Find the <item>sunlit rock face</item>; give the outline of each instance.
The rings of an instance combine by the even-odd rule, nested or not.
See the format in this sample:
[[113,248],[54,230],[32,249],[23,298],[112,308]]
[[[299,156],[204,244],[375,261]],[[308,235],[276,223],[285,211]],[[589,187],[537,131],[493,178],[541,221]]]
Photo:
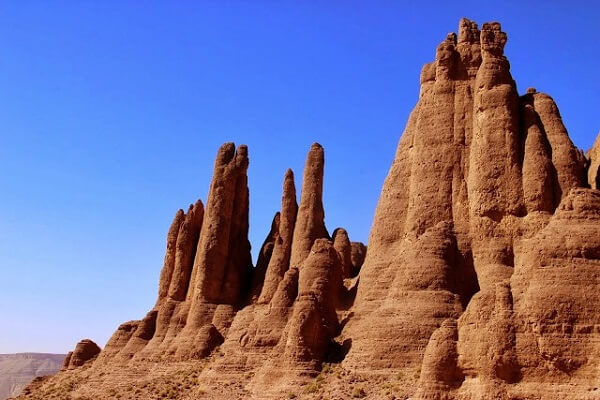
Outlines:
[[[169,230],[156,305],[140,320],[122,323],[99,355],[88,356],[79,344],[60,374],[30,388],[28,398],[44,398],[56,384],[70,379],[72,395],[112,398],[108,395],[153,397],[152,384],[171,388],[166,395],[174,398],[257,399],[305,398],[520,399],[599,399],[600,327],[600,192],[598,188],[598,143],[585,155],[571,143],[553,98],[534,89],[519,94],[504,52],[507,36],[496,22],[481,25],[463,18],[456,33],[449,34],[436,48],[434,61],[422,67],[420,95],[402,136],[378,201],[368,245],[353,241],[345,228],[326,229],[323,200],[326,151],[317,142],[308,150],[299,199],[292,170],[283,173],[281,206],[274,216],[254,267],[250,255],[249,230],[248,148],[227,143],[218,150],[208,198],[176,213]],[[168,386],[182,376],[194,376],[180,385]],[[93,378],[84,387],[82,377]],[[133,388],[128,393],[124,380]]]

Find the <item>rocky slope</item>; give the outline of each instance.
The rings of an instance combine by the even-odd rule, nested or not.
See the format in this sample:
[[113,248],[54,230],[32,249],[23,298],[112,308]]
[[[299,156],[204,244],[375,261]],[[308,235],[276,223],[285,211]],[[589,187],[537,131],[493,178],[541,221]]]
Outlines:
[[308,153],[298,205],[293,172],[285,172],[281,205],[253,268],[248,239],[248,148],[227,143],[219,149],[206,207],[200,201],[176,214],[168,234],[166,252],[156,305],[143,319],[122,324],[98,356],[80,350],[77,364],[71,360],[57,377],[34,382],[22,398],[244,398],[503,399],[600,399],[600,193],[597,189],[597,145],[586,156],[572,144],[552,97],[531,89],[519,95],[503,51],[507,38],[498,23],[477,24],[462,18],[457,34],[449,34],[436,49],[435,61],[422,67],[420,97],[402,136],[377,206],[368,246],[350,241],[345,229],[327,230],[322,200],[325,150],[315,143]]
[[33,379],[41,376],[52,375],[60,370],[65,354],[26,353],[19,353],[17,354],[0,354],[0,400],[4,400],[12,396],[17,396],[26,385]]

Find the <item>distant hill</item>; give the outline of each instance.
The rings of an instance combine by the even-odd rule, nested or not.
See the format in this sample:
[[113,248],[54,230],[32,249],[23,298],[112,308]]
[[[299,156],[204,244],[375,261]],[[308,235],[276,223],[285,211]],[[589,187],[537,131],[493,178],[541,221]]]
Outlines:
[[65,355],[61,354],[31,353],[18,353],[16,354],[0,354],[0,400],[4,400],[13,396],[17,396],[20,392],[34,377],[55,374],[62,366]]

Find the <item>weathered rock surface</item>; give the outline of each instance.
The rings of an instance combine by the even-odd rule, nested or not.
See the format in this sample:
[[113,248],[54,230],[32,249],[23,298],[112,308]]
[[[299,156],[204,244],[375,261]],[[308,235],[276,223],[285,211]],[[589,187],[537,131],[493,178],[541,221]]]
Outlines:
[[[520,97],[503,51],[507,38],[498,23],[483,24],[481,31],[474,22],[462,19],[458,36],[451,34],[438,46],[435,62],[422,68],[420,99],[410,117],[382,191],[369,241],[369,250],[362,270],[352,317],[341,334],[352,339],[352,347],[342,364],[350,369],[386,373],[394,369],[406,374],[419,368],[421,372],[416,398],[540,398],[553,391],[564,391],[576,378],[552,379],[548,364],[569,365],[567,374],[584,374],[600,361],[595,357],[584,358],[574,349],[593,348],[599,337],[591,327],[576,339],[569,326],[580,314],[593,318],[586,309],[597,301],[597,282],[582,269],[568,275],[576,263],[576,250],[559,250],[557,246],[593,248],[596,234],[587,228],[591,214],[584,220],[565,220],[563,209],[576,202],[580,208],[568,214],[581,216],[595,209],[595,192],[583,188],[596,177],[592,171],[585,176],[586,159],[571,142],[552,98],[532,89]],[[565,275],[554,275],[542,284],[534,284],[548,268],[522,276],[544,254],[536,238],[556,224],[557,219],[570,228],[552,233],[552,245],[547,254]],[[577,382],[586,394],[594,389],[590,373]],[[544,342],[542,332],[555,330],[554,318],[562,331]],[[577,294],[585,292],[590,303],[584,307]],[[534,303],[527,298],[540,296],[547,289],[549,294]],[[552,351],[543,348],[546,341],[556,343]],[[594,263],[593,250],[584,262]],[[521,288],[526,282],[531,291]]]
[[[70,382],[69,393],[76,397],[118,398],[268,398],[479,399],[600,399],[600,239],[599,142],[585,155],[571,143],[553,98],[530,88],[520,96],[503,49],[508,38],[498,23],[485,23],[480,30],[475,22],[461,19],[457,34],[450,33],[435,50],[435,61],[422,67],[419,98],[401,138],[377,206],[368,245],[352,241],[344,228],[327,231],[323,204],[324,148],[315,142],[308,152],[298,205],[293,173],[288,169],[283,180],[281,208],[275,215],[253,268],[248,239],[249,190],[247,185],[248,149],[228,143],[219,148],[206,206],[200,201],[176,214],[167,235],[167,245],[156,304],[143,319],[121,324],[97,359],[78,345],[58,376],[32,385],[27,398],[51,398],[61,379]],[[153,382],[171,385],[169,391],[151,392]],[[181,375],[194,378],[177,382]],[[122,371],[139,371],[123,377]]]
[[77,343],[77,344],[73,351],[68,353],[64,360],[63,364],[63,368],[68,369],[75,368],[79,367],[83,365],[87,362],[95,358],[101,351],[100,347],[90,339],[84,339]]

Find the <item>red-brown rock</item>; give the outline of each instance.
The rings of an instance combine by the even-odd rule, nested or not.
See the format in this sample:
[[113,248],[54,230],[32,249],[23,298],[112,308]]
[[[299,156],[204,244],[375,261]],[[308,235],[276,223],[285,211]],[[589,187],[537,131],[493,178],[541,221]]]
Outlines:
[[597,399],[600,358],[600,200],[599,182],[600,146],[598,139],[586,157],[571,143],[553,98],[530,88],[520,96],[503,49],[508,38],[497,22],[485,23],[480,30],[475,22],[461,19],[457,34],[449,33],[436,49],[434,61],[422,67],[418,102],[408,120],[378,202],[368,244],[350,241],[347,231],[338,227],[330,238],[325,225],[323,201],[324,149],[313,143],[306,160],[299,207],[291,169],[285,173],[280,211],[276,213],[253,269],[248,238],[249,193],[247,183],[248,156],[246,147],[226,143],[218,151],[206,207],[199,200],[185,213],[179,209],[170,227],[156,306],[142,319],[120,325],[94,363],[100,349],[89,341],[82,341],[67,357],[63,371],[55,377],[38,381],[25,391],[27,398],[51,398],[59,386],[72,398],[206,398],[225,399],[340,398],[472,400],[487,399]]
[[75,368],[79,367],[92,360],[99,354],[101,350],[92,340],[88,339],[84,339],[79,341],[73,351],[69,353],[68,360],[68,364],[65,358],[65,367],[69,369]]

